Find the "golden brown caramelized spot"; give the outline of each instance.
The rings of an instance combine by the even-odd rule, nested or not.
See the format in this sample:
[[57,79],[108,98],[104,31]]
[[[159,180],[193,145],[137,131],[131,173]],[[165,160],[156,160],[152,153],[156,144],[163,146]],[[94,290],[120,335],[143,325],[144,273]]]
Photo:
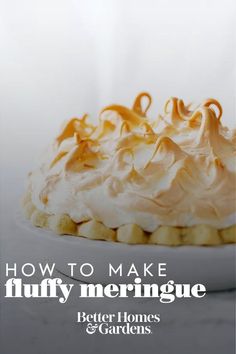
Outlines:
[[[144,117],[146,117],[146,114],[151,105],[152,101],[151,95],[145,92],[144,93],[140,93],[136,98],[133,105],[132,109],[138,114]],[[148,101],[146,106],[143,110],[142,105],[143,98],[146,98]]]
[[50,169],[51,168],[66,155],[67,155],[68,152],[66,151],[62,151],[58,153],[58,154],[51,163],[50,165]]
[[[217,107],[219,112],[218,117],[217,115],[217,119],[220,120],[221,117],[223,112],[222,107],[219,102],[216,99],[210,98],[206,100],[205,100],[202,105],[204,107],[210,108],[211,105],[213,105]],[[214,112],[215,114],[215,111]]]
[[89,137],[93,132],[95,128],[92,124],[87,123],[87,120],[88,116],[86,113],[82,118],[78,119],[79,118],[73,118],[68,122],[66,124],[61,133],[57,138],[56,140],[59,146],[65,139],[71,138],[76,134],[82,137],[83,138]]

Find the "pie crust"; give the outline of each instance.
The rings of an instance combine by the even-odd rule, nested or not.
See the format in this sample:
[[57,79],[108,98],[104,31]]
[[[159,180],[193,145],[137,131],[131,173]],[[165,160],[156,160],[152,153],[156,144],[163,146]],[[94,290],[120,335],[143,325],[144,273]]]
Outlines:
[[83,237],[94,240],[100,240],[118,242],[129,244],[149,244],[171,246],[181,246],[185,245],[200,246],[217,246],[225,244],[232,244],[236,243],[236,225],[222,229],[217,229],[208,225],[197,225],[190,227],[183,227],[161,226],[151,233],[146,232],[137,225],[133,224],[129,224],[123,225],[116,229],[112,229],[107,227],[99,221],[91,220],[76,224],[67,214],[59,215],[49,215],[37,209],[32,203],[30,193],[27,193],[23,199],[22,204],[25,217],[31,221],[32,225],[42,228],[48,229],[59,235],[70,235],[79,237]]

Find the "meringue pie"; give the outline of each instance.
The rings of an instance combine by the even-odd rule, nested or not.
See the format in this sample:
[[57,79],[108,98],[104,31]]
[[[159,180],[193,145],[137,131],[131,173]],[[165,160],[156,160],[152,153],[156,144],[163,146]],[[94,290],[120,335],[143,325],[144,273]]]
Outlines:
[[114,104],[106,107],[100,113],[97,125],[91,123],[87,115],[69,120],[62,128],[59,134],[38,163],[36,167],[29,175],[27,192],[23,202],[25,215],[36,226],[50,229],[59,234],[67,234],[102,240],[130,243],[147,243],[174,246],[190,244],[195,245],[217,245],[236,242],[236,190],[236,131],[223,126],[221,122],[223,108],[216,99],[208,99],[194,108],[190,105],[185,105],[183,100],[173,97],[166,102],[163,113],[153,120],[146,115],[152,101],[149,93],[142,93],[137,96],[131,109],[123,106]]

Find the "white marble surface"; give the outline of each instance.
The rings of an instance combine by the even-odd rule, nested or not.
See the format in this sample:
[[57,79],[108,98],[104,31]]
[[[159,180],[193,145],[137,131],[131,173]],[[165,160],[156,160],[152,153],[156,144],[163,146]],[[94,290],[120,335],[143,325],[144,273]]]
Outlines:
[[[201,303],[191,303],[186,306],[186,302],[176,306],[170,306],[160,309],[154,301],[135,301],[131,299],[124,301],[116,300],[111,303],[105,300],[89,301],[75,299],[64,305],[59,304],[49,299],[25,303],[20,301],[15,302],[5,301],[1,322],[4,327],[2,343],[4,350],[4,354],[19,353],[81,353],[128,353],[132,352],[141,353],[165,353],[198,354],[203,353],[234,354],[233,343],[234,327],[232,308],[235,293],[231,292],[212,294]],[[124,336],[93,336],[85,334],[84,327],[76,324],[76,311],[95,312],[109,312],[113,313],[120,310],[135,313],[161,312],[162,318],[161,325],[154,327],[154,334],[147,336],[134,336],[130,335]]]
[[[15,210],[23,189],[24,180],[33,152],[29,153],[29,146],[34,146],[33,141],[37,136],[26,137],[16,134],[14,142],[15,149],[7,151],[7,145],[2,152],[1,166],[3,167],[1,177],[1,204],[0,223],[1,243],[0,252],[2,277],[1,278],[1,354],[52,354],[71,353],[88,354],[124,353],[193,354],[234,354],[235,310],[235,291],[231,291],[210,293],[201,300],[180,301],[167,305],[162,305],[155,300],[125,299],[114,299],[110,301],[103,299],[90,300],[73,297],[65,304],[60,304],[52,299],[34,300],[10,300],[4,299],[4,263],[16,261],[19,265],[28,261],[33,263],[50,261],[46,256],[46,250],[38,237],[19,228],[15,220]],[[95,312],[109,312],[126,311],[134,313],[161,313],[161,323],[153,328],[154,334],[145,336],[122,335],[118,336],[86,335],[83,328],[76,323],[76,311]]]
[[[167,305],[163,305],[154,300],[128,298],[130,299],[82,299],[75,296],[71,297],[66,304],[59,304],[56,299],[12,300],[2,298],[1,324],[2,330],[2,342],[3,354],[22,353],[26,354],[83,353],[129,353],[135,352],[139,354],[144,352],[166,354],[174,353],[181,354],[234,354],[234,315],[235,291],[209,293],[203,300],[188,300],[180,301]],[[146,336],[121,335],[117,336],[87,335],[84,327],[76,323],[76,311],[114,313],[121,311],[127,311],[133,313],[161,313],[161,323],[153,328],[153,334]],[[13,216],[9,214],[9,199],[3,207],[1,233],[1,268],[3,272],[5,262],[16,262],[20,264],[27,262],[33,263],[51,261],[44,257],[44,252],[40,240],[33,235],[18,229]],[[58,273],[67,283],[69,279]],[[40,276],[36,275],[32,280],[40,280]],[[2,281],[2,296],[4,290]]]

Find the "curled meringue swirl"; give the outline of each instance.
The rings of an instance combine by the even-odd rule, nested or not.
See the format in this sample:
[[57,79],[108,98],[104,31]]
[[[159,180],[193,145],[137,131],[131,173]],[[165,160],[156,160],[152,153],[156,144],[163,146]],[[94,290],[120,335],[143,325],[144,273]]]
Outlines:
[[168,100],[164,108],[164,113],[154,120],[147,118],[147,111],[151,104],[151,96],[147,93],[142,93],[137,96],[131,109],[116,104],[105,107],[100,114],[97,127],[90,123],[86,114],[80,119],[74,118],[67,122],[54,142],[30,176],[30,187],[33,201],[37,208],[50,214],[68,214],[76,223],[92,219],[100,221],[110,228],[115,228],[124,224],[135,223],[147,231],[153,231],[160,225],[179,226],[183,227],[198,224],[206,224],[221,228],[235,224],[236,206],[236,150],[235,146],[236,136],[235,131],[221,126],[222,108],[219,102],[214,99],[207,99],[195,109],[191,109],[191,105],[185,105],[183,100],[173,97]]

